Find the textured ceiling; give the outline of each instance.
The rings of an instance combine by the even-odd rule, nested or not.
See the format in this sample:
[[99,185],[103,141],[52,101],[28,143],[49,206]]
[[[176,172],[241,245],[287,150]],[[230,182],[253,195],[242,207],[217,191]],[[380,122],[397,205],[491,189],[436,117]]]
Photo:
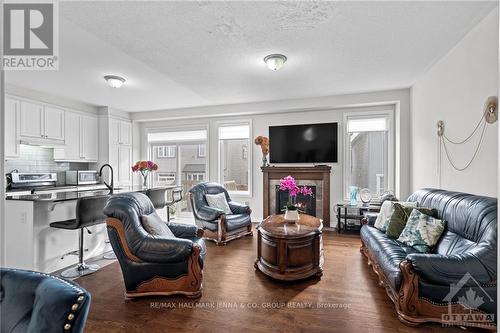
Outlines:
[[[60,2],[61,70],[57,72],[8,73],[7,82],[99,105],[106,105],[129,111],[136,111],[320,96],[408,87],[433,63],[443,55],[496,6],[496,2],[291,2],[119,2]],[[283,69],[277,72],[269,71],[261,59],[269,53],[283,53],[289,58]],[[102,75],[109,73],[122,74],[130,81],[120,90],[109,90],[102,81]]]

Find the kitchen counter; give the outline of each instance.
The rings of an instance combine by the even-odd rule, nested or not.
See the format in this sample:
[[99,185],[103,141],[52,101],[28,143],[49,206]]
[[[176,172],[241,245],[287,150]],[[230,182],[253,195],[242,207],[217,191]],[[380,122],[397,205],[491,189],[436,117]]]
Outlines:
[[[76,191],[72,188],[68,188],[68,191],[64,191],[39,193],[25,195],[17,195],[10,193],[6,198],[6,200],[28,201],[41,202],[57,202],[75,200],[85,197],[91,197],[96,196],[109,195],[109,190],[107,189],[88,190]],[[133,192],[144,192],[147,190],[141,186],[122,186],[115,188],[113,194],[117,194]],[[165,186],[160,188],[172,189],[177,188],[180,186]]]

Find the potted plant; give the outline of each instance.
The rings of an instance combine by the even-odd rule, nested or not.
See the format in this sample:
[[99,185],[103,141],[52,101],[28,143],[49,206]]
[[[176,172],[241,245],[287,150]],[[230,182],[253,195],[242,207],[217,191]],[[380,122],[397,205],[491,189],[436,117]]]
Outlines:
[[283,192],[287,191],[289,195],[287,203],[285,207],[285,215],[284,217],[286,221],[295,222],[299,220],[300,205],[296,203],[296,198],[299,193],[305,196],[313,196],[312,189],[306,186],[298,186],[294,178],[290,176],[285,177],[280,180],[279,190]]
[[158,169],[158,165],[155,163],[151,161],[147,161],[143,160],[144,161],[140,161],[136,162],[134,166],[132,166],[132,171],[135,172],[140,172],[143,178],[143,187],[147,187],[147,178],[149,174],[153,171],[155,171]]

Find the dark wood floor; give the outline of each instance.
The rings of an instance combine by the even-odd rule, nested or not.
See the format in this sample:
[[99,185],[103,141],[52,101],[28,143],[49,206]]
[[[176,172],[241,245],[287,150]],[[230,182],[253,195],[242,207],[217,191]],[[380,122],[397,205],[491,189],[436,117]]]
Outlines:
[[125,300],[123,282],[119,266],[116,262],[91,275],[76,280],[92,294],[92,302],[86,332],[120,332],[208,332],[212,333],[225,332],[464,332],[459,329],[444,328],[436,323],[415,328],[407,327],[398,321],[393,305],[383,289],[378,286],[378,281],[359,249],[359,235],[339,235],[333,232],[324,232],[325,261],[323,278],[299,282],[285,283],[272,280],[254,269],[256,245],[256,236],[234,241],[223,247],[217,247],[212,243],[208,243],[208,253],[204,270],[203,295],[201,299],[194,300],[178,297],[165,297]]

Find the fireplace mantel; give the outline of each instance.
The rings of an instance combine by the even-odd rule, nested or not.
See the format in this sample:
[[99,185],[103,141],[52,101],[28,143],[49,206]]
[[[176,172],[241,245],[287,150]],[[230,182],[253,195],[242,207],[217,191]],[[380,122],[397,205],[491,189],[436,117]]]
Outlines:
[[330,223],[330,179],[331,167],[326,165],[319,166],[273,166],[261,167],[263,174],[263,216],[264,218],[275,213],[271,211],[271,191],[275,191],[274,186],[272,186],[272,182],[280,179],[289,175],[295,178],[298,182],[303,181],[312,181],[321,182],[321,207],[323,223],[328,227]]

